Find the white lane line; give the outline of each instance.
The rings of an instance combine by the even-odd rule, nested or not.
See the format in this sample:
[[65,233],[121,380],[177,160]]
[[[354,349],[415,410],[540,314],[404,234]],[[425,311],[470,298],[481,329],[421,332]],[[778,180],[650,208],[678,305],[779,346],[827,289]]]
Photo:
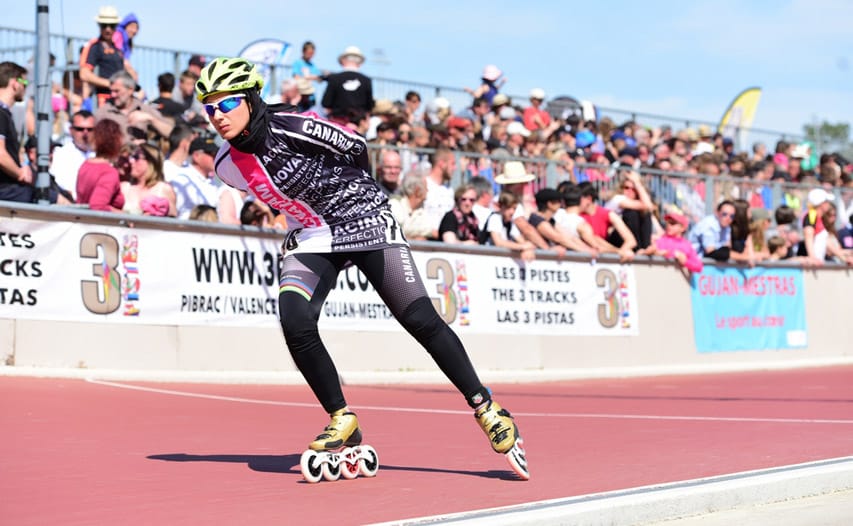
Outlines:
[[[830,424],[853,425],[853,419],[811,419],[787,418],[731,417],[690,416],[670,415],[644,415],[597,413],[535,413],[513,412],[513,416],[522,417],[619,419],[648,420],[696,421],[738,422],[797,424]],[[186,397],[243,403],[291,407],[318,408],[319,403],[306,403],[265,400],[206,394],[164,389],[86,378],[87,382],[110,387],[154,393]],[[377,411],[447,414],[460,414],[469,415],[471,411],[456,410],[411,408],[388,406],[370,406],[360,405],[353,408]]]

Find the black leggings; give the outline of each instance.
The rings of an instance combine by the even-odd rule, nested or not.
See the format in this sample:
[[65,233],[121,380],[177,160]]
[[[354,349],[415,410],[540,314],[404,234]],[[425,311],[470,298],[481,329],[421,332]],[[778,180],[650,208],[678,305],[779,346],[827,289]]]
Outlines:
[[281,270],[279,304],[280,320],[286,342],[295,363],[325,410],[329,413],[342,409],[346,404],[336,368],[320,337],[317,324],[323,305],[341,270],[350,262],[363,272],[397,320],[428,351],[444,374],[465,397],[471,408],[489,399],[489,394],[480,381],[459,338],[440,317],[426,294],[426,290],[413,263],[409,246],[401,245],[383,249],[352,253],[324,254],[305,253],[286,256]]

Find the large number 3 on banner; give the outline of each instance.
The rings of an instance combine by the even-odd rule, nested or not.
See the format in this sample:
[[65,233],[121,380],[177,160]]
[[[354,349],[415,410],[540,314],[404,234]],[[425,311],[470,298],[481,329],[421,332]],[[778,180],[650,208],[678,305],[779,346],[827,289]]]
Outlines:
[[113,237],[105,234],[92,233],[82,236],[80,244],[80,257],[97,260],[92,266],[92,274],[99,280],[81,280],[81,295],[84,306],[91,312],[97,314],[109,314],[116,311],[120,307],[121,301],[121,278],[117,268],[119,261],[119,242]]
[[432,297],[431,300],[438,313],[446,323],[451,324],[455,321],[458,314],[456,293],[453,289],[454,279],[454,273],[453,268],[449,262],[443,259],[433,258],[427,261],[426,270],[426,277],[431,280],[440,279],[436,286],[436,292],[439,297]]
[[604,294],[605,303],[599,304],[597,310],[599,323],[604,327],[611,328],[616,326],[620,317],[618,296],[617,298],[619,282],[615,273],[608,269],[599,269],[596,273],[595,279],[597,287],[605,287]]

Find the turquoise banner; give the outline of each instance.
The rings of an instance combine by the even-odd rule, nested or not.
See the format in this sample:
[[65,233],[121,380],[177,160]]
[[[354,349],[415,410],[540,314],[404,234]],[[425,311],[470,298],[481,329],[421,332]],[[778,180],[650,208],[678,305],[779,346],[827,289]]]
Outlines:
[[761,267],[749,269],[741,268],[706,266],[702,273],[692,275],[692,304],[696,347],[699,352],[734,351],[743,350],[772,350],[807,347],[807,335],[802,271],[798,269]]

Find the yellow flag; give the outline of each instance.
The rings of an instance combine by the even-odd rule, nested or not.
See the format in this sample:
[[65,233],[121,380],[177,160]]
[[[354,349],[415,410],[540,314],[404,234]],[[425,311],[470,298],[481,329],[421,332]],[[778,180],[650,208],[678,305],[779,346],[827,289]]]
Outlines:
[[761,89],[757,87],[752,87],[741,92],[732,102],[724,114],[718,127],[718,131],[725,137],[735,140],[738,131],[747,131],[752,125],[760,98],[761,94]]

